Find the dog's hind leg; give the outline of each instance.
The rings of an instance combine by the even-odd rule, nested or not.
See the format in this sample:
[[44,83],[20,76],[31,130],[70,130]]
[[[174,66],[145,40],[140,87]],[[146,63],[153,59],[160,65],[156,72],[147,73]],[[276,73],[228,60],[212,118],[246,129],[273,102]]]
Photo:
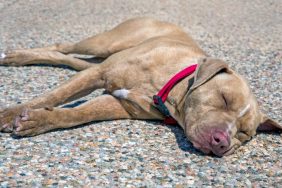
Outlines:
[[47,93],[37,97],[30,101],[26,103],[20,104],[6,109],[0,110],[0,131],[8,132],[15,118],[15,117],[19,115],[25,108],[29,108],[34,109],[48,107],[46,108],[51,108],[55,106],[69,102],[86,95],[92,92],[93,90],[104,87],[104,82],[102,78],[103,71],[101,70],[100,65],[93,65],[92,67],[78,73],[65,83],[61,85],[53,90]]
[[122,119],[126,119],[131,118],[127,111],[123,107],[119,101],[119,100],[115,98],[110,95],[102,95],[77,107],[73,108],[61,108],[47,109],[43,108],[37,109],[27,109],[23,111],[21,115],[16,118],[13,129],[13,134],[20,136],[31,136],[43,133],[53,129],[63,128],[67,128],[79,125],[93,121],[107,120]]
[[74,53],[75,54],[80,54],[91,55],[104,58],[109,56],[114,53],[133,47],[151,38],[156,37],[170,35],[182,35],[188,37],[183,31],[176,26],[172,24],[155,20],[148,18],[134,18],[136,19],[131,19],[124,22],[115,27],[111,30],[98,34],[94,36],[81,41],[77,43],[69,44],[57,44],[52,46],[41,48],[37,48],[33,50],[40,50],[57,51],[66,54]]
[[17,50],[0,53],[0,65],[13,66],[20,66],[32,64],[50,64],[55,65],[62,64],[66,64],[77,70],[81,70],[89,67],[91,64],[79,59],[64,55],[72,53],[77,54],[93,55],[93,56],[105,58],[116,52],[135,46],[150,38],[167,34],[176,30],[175,27],[170,24],[147,18],[139,18],[135,19],[132,19],[120,24],[111,30],[94,36],[73,44],[57,44],[52,46],[40,48]]

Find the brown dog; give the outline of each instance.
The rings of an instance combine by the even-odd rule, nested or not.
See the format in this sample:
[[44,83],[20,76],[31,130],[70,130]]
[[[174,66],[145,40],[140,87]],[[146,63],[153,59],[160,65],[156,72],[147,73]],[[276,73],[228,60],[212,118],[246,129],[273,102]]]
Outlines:
[[[44,48],[7,52],[1,54],[0,65],[19,66],[33,64],[50,64],[55,65],[64,64],[81,71],[68,81],[55,89],[24,104],[17,105],[0,111],[0,131],[5,132],[12,132],[16,135],[23,136],[37,135],[53,129],[71,127],[91,121],[121,119],[129,118],[140,119],[162,120],[166,117],[156,108],[152,98],[165,84],[171,77],[188,66],[196,64],[197,68],[195,72],[179,82],[171,91],[165,104],[171,115],[184,130],[186,135],[195,147],[206,153],[212,152],[219,156],[227,155],[233,153],[236,148],[256,134],[256,129],[267,130],[282,129],[280,125],[268,118],[259,111],[257,103],[246,82],[242,77],[229,68],[227,64],[220,60],[208,57],[187,34],[175,25],[146,18],[138,18],[124,22],[111,30],[87,39],[75,44],[60,44]],[[74,108],[59,108],[55,106],[66,103],[88,94],[97,88],[105,88],[108,94],[102,95]],[[92,64],[77,58],[66,55],[71,53],[92,55],[105,58],[103,64]],[[188,86],[188,82],[194,77],[193,85]]]

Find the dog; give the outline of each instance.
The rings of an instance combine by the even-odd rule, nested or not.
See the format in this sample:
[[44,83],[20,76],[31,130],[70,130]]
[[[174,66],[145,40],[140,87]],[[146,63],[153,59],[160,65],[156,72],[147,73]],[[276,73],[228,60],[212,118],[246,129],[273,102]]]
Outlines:
[[[135,18],[124,22],[110,30],[86,39],[74,44],[56,44],[48,47],[6,52],[1,53],[0,65],[7,66],[20,66],[34,64],[66,65],[80,72],[66,82],[48,93],[39,96],[28,102],[0,110],[0,131],[9,132],[17,136],[32,136],[44,133],[54,129],[67,128],[93,121],[124,119],[159,120],[166,120],[178,123],[193,146],[206,154],[214,154],[218,156],[230,155],[243,143],[249,140],[256,134],[257,130],[265,131],[270,130],[274,131],[281,130],[282,126],[269,118],[260,111],[255,97],[252,93],[245,79],[234,71],[222,60],[210,57],[194,42],[192,38],[176,25],[148,18]],[[82,97],[100,88],[104,88],[107,94],[102,95],[73,108],[62,108],[58,106]],[[68,55],[69,54],[81,54],[104,58],[103,64],[96,64]],[[186,68],[189,73],[169,86],[169,91],[165,91],[166,97],[158,95],[170,81],[177,77],[178,73]]]

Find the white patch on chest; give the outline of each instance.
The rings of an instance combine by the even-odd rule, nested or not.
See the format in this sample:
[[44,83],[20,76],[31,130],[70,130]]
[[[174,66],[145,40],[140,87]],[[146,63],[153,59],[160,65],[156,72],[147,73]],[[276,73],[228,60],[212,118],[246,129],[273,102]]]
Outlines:
[[112,95],[118,98],[122,99],[126,99],[129,93],[129,90],[125,89],[118,89],[120,90],[116,90],[112,92]]
[[1,53],[0,58],[0,59],[4,59],[6,56],[6,54],[5,53]]
[[238,117],[239,118],[243,116],[247,113],[250,108],[250,104],[248,104],[245,108],[240,111]]

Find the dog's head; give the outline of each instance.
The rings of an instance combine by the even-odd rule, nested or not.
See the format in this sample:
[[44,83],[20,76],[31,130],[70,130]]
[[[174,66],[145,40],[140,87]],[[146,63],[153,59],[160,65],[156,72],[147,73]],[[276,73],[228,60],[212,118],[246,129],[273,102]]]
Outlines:
[[185,133],[194,146],[195,147],[205,153],[213,153],[218,156],[228,155],[232,153],[244,142],[250,139],[255,135],[257,130],[277,130],[282,129],[282,126],[270,119],[260,112],[256,99],[244,79],[229,68],[226,63],[218,59],[205,58],[199,63],[195,77],[195,81],[189,92],[185,102]]

